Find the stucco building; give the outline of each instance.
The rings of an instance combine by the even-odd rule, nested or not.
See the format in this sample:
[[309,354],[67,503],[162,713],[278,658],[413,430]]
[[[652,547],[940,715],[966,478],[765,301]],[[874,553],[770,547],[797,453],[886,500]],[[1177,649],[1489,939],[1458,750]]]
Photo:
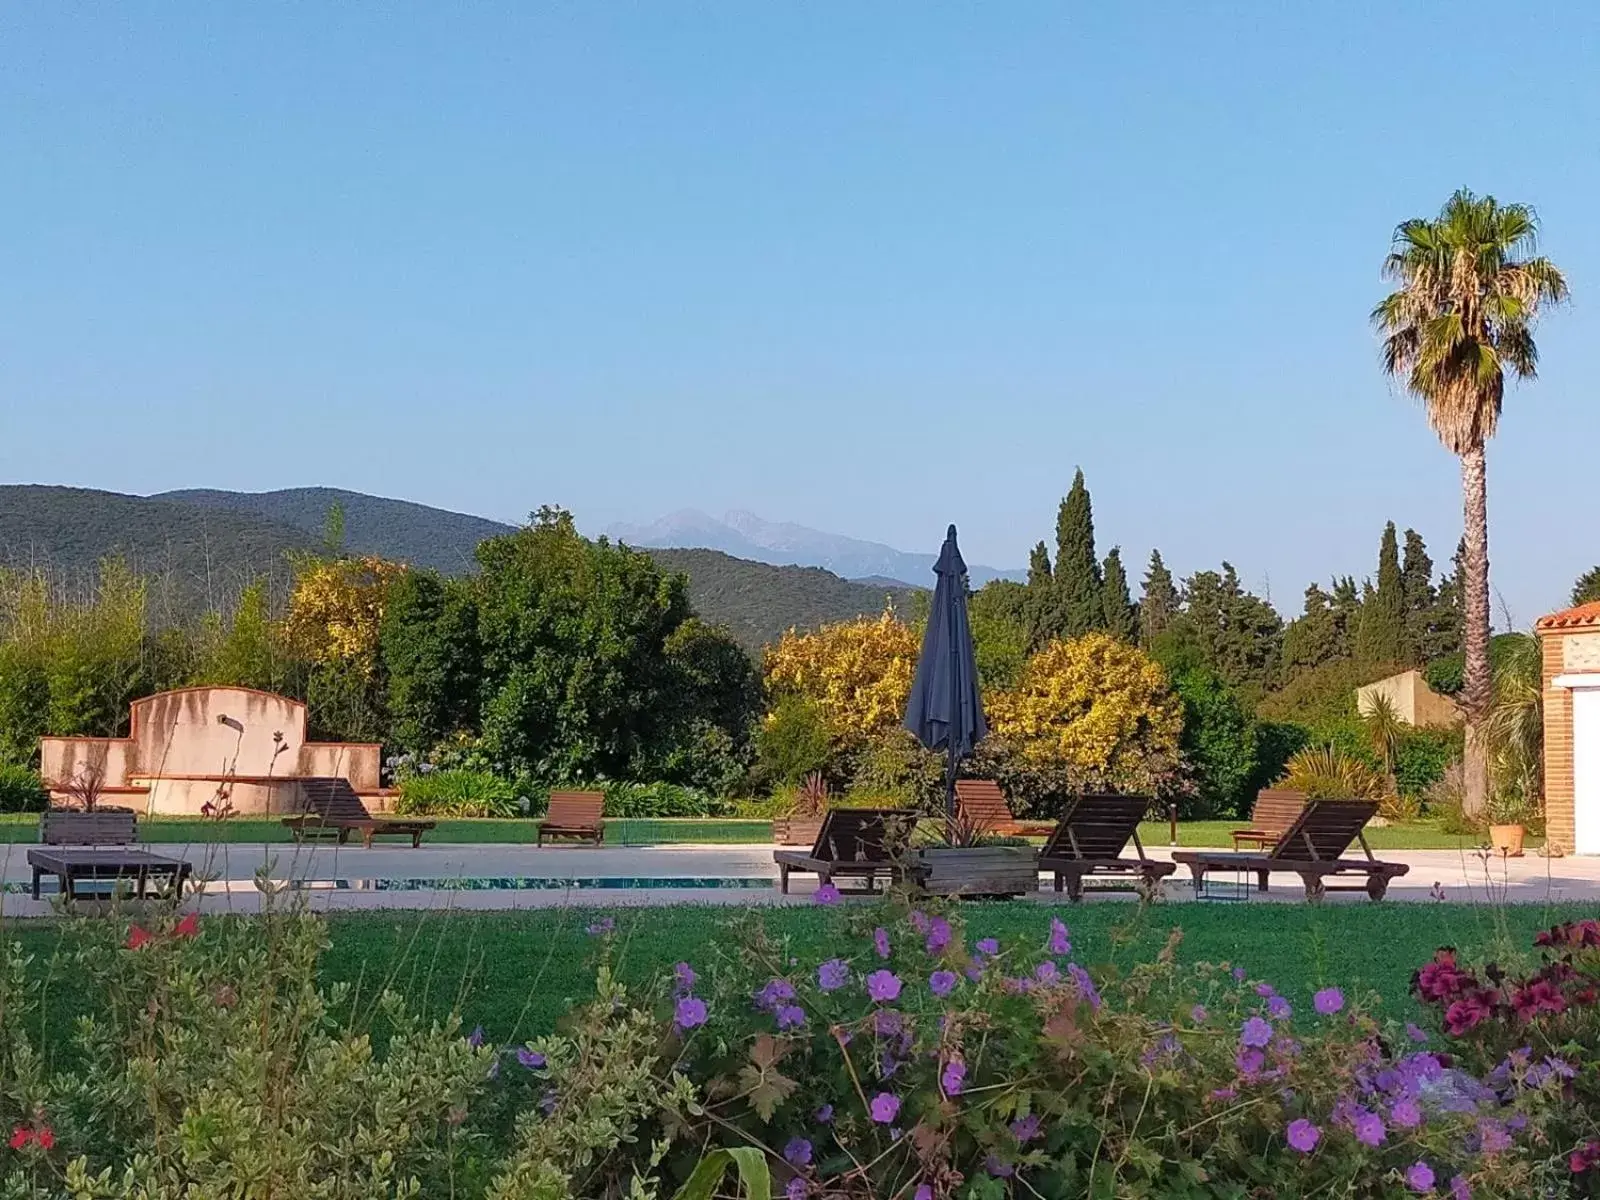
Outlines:
[[1462,719],[1461,710],[1454,700],[1433,690],[1419,671],[1412,669],[1390,676],[1357,689],[1356,702],[1358,712],[1364,715],[1371,711],[1375,696],[1385,696],[1399,719],[1417,728],[1453,726]]
[[1545,817],[1550,848],[1583,854],[1600,854],[1600,603],[1589,603],[1541,618],[1535,625],[1542,651]]

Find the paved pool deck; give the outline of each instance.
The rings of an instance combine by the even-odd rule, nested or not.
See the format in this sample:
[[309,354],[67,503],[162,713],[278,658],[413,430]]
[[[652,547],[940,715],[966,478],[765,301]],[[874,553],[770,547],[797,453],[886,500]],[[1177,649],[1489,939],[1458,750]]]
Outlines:
[[[510,909],[571,906],[600,907],[676,904],[764,905],[810,903],[815,877],[794,877],[789,897],[779,893],[771,845],[680,845],[645,847],[537,847],[514,844],[375,845],[213,844],[144,846],[153,853],[187,859],[207,885],[199,903],[204,910],[251,912],[260,905],[257,874],[303,890],[315,909],[333,911],[376,909]],[[1409,865],[1409,874],[1392,882],[1388,902],[1430,902],[1440,895],[1452,902],[1543,904],[1600,901],[1600,857],[1545,858],[1534,854],[1514,859],[1453,850],[1384,851],[1379,857]],[[24,844],[0,845],[0,913],[7,917],[44,917],[58,911],[49,893],[36,903],[27,892],[32,878]],[[1297,876],[1275,875],[1269,894],[1254,892],[1249,878],[1220,875],[1210,878],[1249,903],[1304,903]],[[1164,884],[1164,899],[1175,902],[1196,901],[1183,867]],[[1029,899],[1040,904],[1066,903],[1041,875],[1041,889]],[[1090,890],[1088,903],[1129,901],[1130,892]],[[1330,894],[1329,904],[1370,902],[1359,892]],[[1169,850],[1151,847],[1151,857],[1169,858]]]

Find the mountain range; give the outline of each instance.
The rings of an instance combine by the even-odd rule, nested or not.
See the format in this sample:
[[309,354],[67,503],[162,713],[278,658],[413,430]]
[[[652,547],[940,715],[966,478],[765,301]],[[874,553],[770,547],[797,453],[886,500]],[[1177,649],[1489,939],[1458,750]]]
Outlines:
[[[683,509],[647,525],[616,524],[605,530],[610,537],[640,548],[707,548],[745,559],[773,564],[821,567],[849,580],[890,582],[913,587],[931,587],[931,571],[938,555],[910,553],[879,543],[823,532],[793,523],[767,521],[745,510],[730,511],[720,520],[696,509]],[[979,564],[968,564],[968,574],[975,588],[996,578],[1026,579],[1024,571],[1004,571]],[[933,534],[942,541],[942,529]]]
[[[419,504],[333,488],[302,488],[260,493],[202,490],[173,491],[145,497],[88,489],[38,485],[0,485],[0,565],[45,568],[61,583],[77,591],[105,557],[119,555],[151,580],[155,611],[174,614],[225,605],[245,584],[264,578],[278,591],[290,581],[292,556],[321,550],[330,511],[336,504],[343,512],[342,548],[457,574],[471,571],[478,542],[514,530],[508,524]],[[691,600],[704,619],[724,625],[750,650],[757,650],[786,631],[881,612],[886,602],[907,605],[913,592],[887,571],[871,581],[852,581],[820,567],[758,561],[712,547],[646,546],[630,539],[669,569],[687,575]]]

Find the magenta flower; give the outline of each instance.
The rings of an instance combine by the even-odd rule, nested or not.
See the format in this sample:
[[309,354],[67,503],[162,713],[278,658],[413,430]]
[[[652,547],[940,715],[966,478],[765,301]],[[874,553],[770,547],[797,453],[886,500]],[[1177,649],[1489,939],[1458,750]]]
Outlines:
[[876,953],[880,959],[886,959],[890,957],[890,944],[887,932],[884,928],[879,927],[874,930],[873,941]]
[[813,902],[820,906],[830,906],[840,902],[841,894],[838,888],[830,882],[821,884],[815,891],[813,895]]
[[843,986],[848,980],[850,974],[848,965],[836,957],[820,965],[817,973],[819,989],[827,993]]
[[675,1010],[675,1022],[680,1029],[685,1030],[704,1025],[707,1019],[707,1007],[703,1000],[693,997],[684,997],[678,1001]]
[[912,1200],[934,1200],[934,1193],[932,1187],[925,1183],[918,1185],[913,1194]]
[[1240,1034],[1240,1042],[1243,1046],[1253,1048],[1264,1048],[1271,1042],[1273,1032],[1271,1025],[1260,1017],[1252,1016],[1243,1023]]
[[1320,990],[1314,994],[1313,1001],[1314,1009],[1318,1014],[1326,1016],[1336,1014],[1343,1009],[1345,1001],[1342,991],[1335,987]]
[[811,1164],[813,1156],[813,1146],[810,1141],[802,1137],[797,1136],[790,1139],[784,1148],[783,1157],[791,1164],[797,1167],[804,1167]]
[[1457,1174],[1451,1181],[1451,1194],[1452,1200],[1471,1200],[1472,1194],[1470,1184],[1464,1175]]
[[1429,1039],[1429,1033],[1413,1023],[1408,1022],[1405,1027],[1406,1034],[1410,1040],[1416,1043],[1426,1043]]
[[870,1103],[870,1114],[873,1121],[880,1124],[891,1124],[896,1118],[900,1110],[901,1102],[899,1098],[892,1093],[880,1092],[873,1097]]
[[948,996],[958,986],[959,978],[954,972],[947,970],[939,970],[932,973],[929,980],[929,987],[934,995],[942,998]]
[[881,969],[868,975],[865,982],[869,996],[876,1002],[891,1002],[898,998],[902,985],[898,976],[887,970]]
[[959,1059],[953,1059],[946,1063],[940,1078],[942,1089],[947,1096],[959,1095],[963,1090],[966,1067],[963,1061]]
[[778,1007],[775,1012],[776,1024],[780,1030],[800,1027],[806,1023],[806,1017],[803,1009],[798,1006],[786,1004]]
[[1063,956],[1071,954],[1071,944],[1068,928],[1057,918],[1051,917],[1050,930],[1048,941],[1048,950],[1052,955]]
[[1292,1007],[1286,999],[1277,995],[1268,998],[1267,1009],[1268,1014],[1271,1019],[1280,1021],[1289,1019],[1292,1014]]
[[952,931],[948,921],[941,917],[934,917],[929,922],[926,941],[926,949],[931,954],[939,953],[949,944],[952,938]]
[[1241,1075],[1248,1079],[1258,1076],[1264,1068],[1265,1060],[1262,1050],[1242,1047],[1236,1056],[1236,1067]]
[[1435,1183],[1435,1174],[1431,1167],[1424,1161],[1418,1161],[1406,1171],[1406,1181],[1408,1186],[1413,1192],[1422,1193],[1427,1193],[1433,1190]]
[[1416,1101],[1409,1098],[1401,1098],[1390,1108],[1390,1120],[1396,1127],[1408,1129],[1419,1127],[1423,1120],[1423,1115]]
[[1320,1141],[1321,1131],[1309,1120],[1301,1118],[1290,1123],[1286,1131],[1287,1142],[1294,1149],[1302,1153],[1310,1153]]
[[1376,1147],[1382,1144],[1386,1137],[1387,1132],[1383,1120],[1377,1113],[1364,1109],[1360,1109],[1353,1115],[1352,1128],[1357,1141],[1369,1147]]
[[1511,1148],[1512,1139],[1505,1126],[1496,1121],[1484,1121],[1480,1123],[1478,1132],[1481,1140],[1483,1152],[1487,1155],[1497,1154]]

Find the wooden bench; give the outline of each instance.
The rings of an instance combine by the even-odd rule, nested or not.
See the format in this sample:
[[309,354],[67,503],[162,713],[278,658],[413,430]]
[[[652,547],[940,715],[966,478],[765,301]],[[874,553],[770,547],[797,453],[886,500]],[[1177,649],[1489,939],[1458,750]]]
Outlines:
[[955,788],[957,817],[979,834],[993,834],[1001,836],[1047,836],[1056,824],[1050,821],[1020,821],[1014,815],[999,784],[989,780],[964,779],[956,781]]
[[39,842],[46,845],[100,846],[131,845],[138,841],[137,815],[125,810],[98,810],[87,811],[50,809],[40,815]]
[[904,850],[916,815],[903,809],[834,809],[827,812],[813,847],[808,851],[774,851],[780,874],[780,890],[786,894],[791,872],[816,873],[821,884],[831,883],[835,877],[851,876],[865,878],[865,892],[874,893],[876,875],[883,874],[894,880],[903,873],[897,857]]
[[[1066,890],[1069,899],[1075,902],[1082,900],[1085,879],[1092,876],[1133,878],[1149,892],[1153,892],[1160,880],[1177,870],[1172,863],[1148,858],[1138,835],[1138,827],[1153,802],[1149,797],[1089,793],[1072,800],[1040,854],[1038,868],[1053,873],[1055,891]],[[1130,839],[1135,847],[1136,858],[1125,858],[1122,854]]]
[[[1302,878],[1307,900],[1318,901],[1330,890],[1365,890],[1372,901],[1382,900],[1391,879],[1409,873],[1407,864],[1383,862],[1375,858],[1364,837],[1364,827],[1377,812],[1376,801],[1317,799],[1308,802],[1295,822],[1284,832],[1270,852],[1256,854],[1224,851],[1174,851],[1174,860],[1190,867],[1197,895],[1202,891],[1207,872],[1236,872],[1257,874],[1259,891],[1268,891],[1269,876],[1275,872],[1294,872]],[[1330,886],[1327,879],[1344,875],[1361,875],[1363,882],[1350,886]],[[1343,858],[1345,852],[1358,841],[1365,859]]]
[[327,837],[335,837],[340,845],[345,844],[352,833],[360,834],[364,847],[370,848],[375,837],[395,835],[409,837],[413,848],[419,848],[423,834],[436,828],[436,822],[430,819],[373,817],[346,778],[340,777],[319,777],[300,780],[306,810],[303,814],[282,818],[282,824],[291,830],[296,841]]
[[143,899],[149,883],[165,879],[167,886],[180,891],[193,868],[188,862],[131,849],[89,849],[44,847],[27,851],[27,860],[32,870],[32,898],[41,900],[41,880],[44,875],[55,875],[63,894],[69,899],[79,899],[78,884],[85,881],[111,882],[130,881],[135,885],[135,897]]
[[1267,788],[1259,791],[1249,819],[1249,828],[1231,831],[1234,849],[1238,850],[1248,843],[1263,849],[1270,849],[1294,823],[1307,803],[1306,793],[1292,790]]
[[542,846],[546,837],[592,842],[597,846],[604,842],[604,794],[600,792],[551,792],[546,817],[539,822],[536,845]]

